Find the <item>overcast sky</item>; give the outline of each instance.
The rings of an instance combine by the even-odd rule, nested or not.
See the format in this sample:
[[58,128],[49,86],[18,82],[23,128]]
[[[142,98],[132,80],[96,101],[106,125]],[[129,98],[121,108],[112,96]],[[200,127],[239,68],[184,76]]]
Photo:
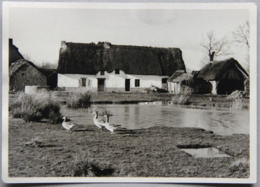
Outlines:
[[[102,41],[107,41],[113,44],[134,45],[160,47],[176,47],[181,49],[183,53],[183,58],[187,67],[191,70],[198,70],[201,66],[201,61],[207,53],[199,44],[209,31],[213,31],[218,39],[225,36],[230,39],[232,38],[232,33],[239,25],[244,24],[246,20],[250,20],[248,9],[228,9],[222,10],[218,9],[214,10],[188,9],[163,9],[165,10],[150,9],[89,9],[85,7],[81,9],[66,8],[11,8],[9,12],[9,37],[13,39],[14,44],[18,47],[20,52],[29,56],[35,64],[39,64],[43,62],[58,63],[59,51],[61,41],[86,43]],[[247,49],[241,45],[235,44],[231,44],[231,55],[224,57],[234,57],[244,66],[247,60]]]

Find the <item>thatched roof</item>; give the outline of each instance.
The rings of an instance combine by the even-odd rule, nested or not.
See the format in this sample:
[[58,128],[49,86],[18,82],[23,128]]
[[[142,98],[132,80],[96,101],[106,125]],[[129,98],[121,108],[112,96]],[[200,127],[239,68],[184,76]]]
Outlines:
[[183,70],[178,70],[176,71],[172,74],[168,80],[168,82],[172,82],[172,81],[184,73],[186,72]]
[[[193,75],[189,73],[184,73],[182,74],[174,79],[173,78],[170,82],[179,83],[180,83],[185,80],[188,81],[192,80],[193,79]],[[167,81],[169,82],[169,80]]]
[[139,46],[113,45],[109,43],[105,42],[101,42],[97,44],[91,43],[83,44],[85,43],[78,43],[62,42],[59,59],[58,69],[58,73],[67,74],[88,74],[93,75],[97,73],[102,70],[104,71],[111,72],[117,69],[124,71],[127,74],[152,75],[165,75],[169,76],[173,74],[176,70],[185,70],[185,66],[184,62],[182,58],[182,53],[180,49],[176,48],[159,48]]
[[9,75],[10,77],[14,75],[15,73],[16,72],[22,67],[25,65],[29,65],[28,64],[32,66],[38,70],[40,71],[38,67],[31,62],[27,60],[23,59],[19,59],[21,60],[18,60],[12,63],[9,68]]
[[[208,81],[216,80],[217,81],[221,79],[228,78],[237,79],[241,79],[241,77],[248,77],[248,74],[244,69],[234,58],[230,58],[222,61],[215,61],[206,65],[202,68],[197,76],[197,78],[201,78]],[[234,71],[229,71],[232,70]]]
[[34,63],[24,59],[19,59],[21,60],[18,60],[12,63],[9,68],[9,76],[15,75],[13,74],[19,70],[19,69],[25,65],[29,65],[28,64],[32,66],[38,70],[40,72],[47,77],[54,75],[52,74],[57,74],[57,70],[55,69],[50,69],[40,68],[34,64]]

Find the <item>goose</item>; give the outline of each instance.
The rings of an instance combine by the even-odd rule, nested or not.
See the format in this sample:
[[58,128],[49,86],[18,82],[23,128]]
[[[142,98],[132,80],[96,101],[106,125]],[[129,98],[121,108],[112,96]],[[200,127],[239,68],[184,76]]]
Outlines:
[[70,122],[66,122],[67,117],[66,119],[65,115],[63,118],[62,127],[66,129],[66,130],[70,132],[75,126],[75,124]]
[[95,111],[91,114],[94,114],[94,116],[93,120],[95,125],[100,129],[102,129],[102,125],[103,127],[105,122],[103,120],[99,119],[98,118],[98,113],[99,112]]
[[106,119],[104,124],[105,128],[111,132],[111,134],[113,134],[115,129],[116,129],[118,128],[113,125],[109,124],[109,116],[108,115],[104,115],[105,119]]

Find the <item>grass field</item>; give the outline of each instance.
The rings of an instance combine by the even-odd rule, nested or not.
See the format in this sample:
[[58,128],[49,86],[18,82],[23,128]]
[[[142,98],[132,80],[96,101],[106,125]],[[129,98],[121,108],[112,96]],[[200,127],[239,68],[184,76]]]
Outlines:
[[[87,163],[92,163],[102,169],[109,169],[113,171],[105,176],[126,177],[212,177],[249,177],[249,164],[233,164],[239,160],[249,160],[249,139],[248,135],[219,136],[203,130],[202,129],[188,128],[152,127],[154,128],[126,131],[117,131],[113,134],[105,130],[99,131],[90,121],[88,125],[77,127],[71,134],[62,129],[61,125],[54,125],[42,122],[37,122],[25,123],[20,119],[10,119],[9,160],[9,175],[12,177],[51,177],[74,176],[78,164]],[[209,146],[217,148],[231,156],[227,158],[194,158],[177,147],[186,147],[188,146],[200,147]],[[89,173],[85,176],[91,176]]]

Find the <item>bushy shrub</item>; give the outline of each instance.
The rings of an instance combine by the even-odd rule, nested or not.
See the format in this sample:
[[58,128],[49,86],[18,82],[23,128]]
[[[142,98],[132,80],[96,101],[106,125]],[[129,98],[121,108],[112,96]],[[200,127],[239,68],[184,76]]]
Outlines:
[[194,93],[194,89],[188,86],[184,85],[181,87],[181,94],[186,95],[192,95],[190,94]]
[[79,161],[74,165],[72,173],[72,176],[77,177],[87,177],[85,176],[92,177],[110,176],[115,172],[113,171],[116,170],[112,168],[108,168],[102,169],[100,165],[96,163],[88,161]]
[[79,94],[74,94],[72,95],[71,93],[67,100],[67,102],[66,102],[68,107],[71,108],[86,108],[90,107],[91,103],[91,95],[88,92]]
[[190,96],[188,95],[176,95],[172,97],[172,103],[177,104],[183,105],[187,105],[190,104],[189,100]]
[[60,113],[60,107],[55,101],[51,100],[51,98],[46,96],[46,94],[33,95],[29,95],[22,93],[18,96],[17,100],[9,107],[10,113],[15,118],[23,118],[26,122],[35,121],[39,121],[44,118],[49,120],[49,122],[54,124],[59,123],[62,121],[62,117]]
[[93,171],[92,170],[92,166],[91,166],[92,164],[87,161],[86,162],[82,161],[77,163],[76,164],[73,169],[73,173],[72,175],[76,177],[76,176],[79,177],[91,176],[94,177],[95,175]]

